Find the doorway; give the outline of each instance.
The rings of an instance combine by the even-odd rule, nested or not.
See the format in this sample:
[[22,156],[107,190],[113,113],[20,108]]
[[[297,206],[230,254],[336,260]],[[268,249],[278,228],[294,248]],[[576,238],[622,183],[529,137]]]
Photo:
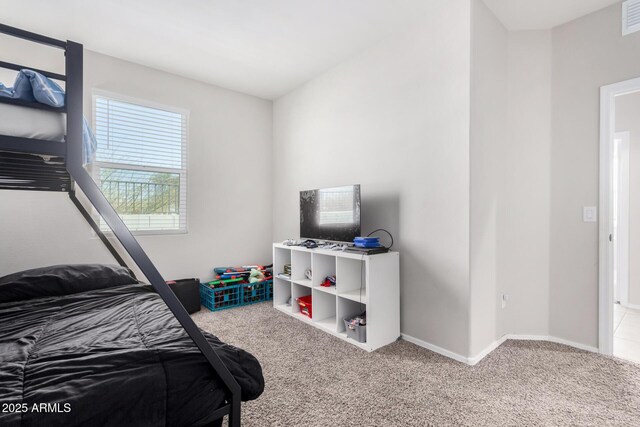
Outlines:
[[619,304],[626,307],[628,305],[629,263],[630,214],[629,210],[630,198],[629,142],[630,134],[627,130],[622,132],[616,132],[614,139],[612,165],[612,189],[613,205],[612,210],[613,264],[614,304]]
[[601,88],[600,192],[600,246],[599,342],[600,352],[640,363],[640,78],[626,81]]

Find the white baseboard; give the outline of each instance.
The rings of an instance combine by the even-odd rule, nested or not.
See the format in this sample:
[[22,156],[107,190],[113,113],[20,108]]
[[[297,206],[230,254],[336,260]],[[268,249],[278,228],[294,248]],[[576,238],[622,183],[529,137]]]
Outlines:
[[544,341],[551,342],[568,346],[582,350],[596,353],[600,352],[598,348],[574,342],[564,339],[550,336],[538,335],[527,335],[507,334],[495,341],[475,356],[469,357],[463,356],[427,342],[405,334],[401,334],[402,339],[439,354],[457,361],[471,366],[475,365],[483,359],[507,340],[521,340]]
[[548,336],[546,340],[552,342],[565,345],[590,352],[599,353],[599,349],[596,347],[590,346],[560,338]]
[[479,362],[502,344],[508,339],[507,334],[497,340],[491,344],[477,355],[472,357],[469,357],[467,363],[472,366]]
[[468,358],[425,341],[416,338],[405,334],[401,334],[402,339],[434,352],[462,363],[468,364]]
[[634,309],[636,310],[640,310],[640,305],[636,304],[632,304],[629,303],[625,304],[621,304],[623,307],[628,308]]

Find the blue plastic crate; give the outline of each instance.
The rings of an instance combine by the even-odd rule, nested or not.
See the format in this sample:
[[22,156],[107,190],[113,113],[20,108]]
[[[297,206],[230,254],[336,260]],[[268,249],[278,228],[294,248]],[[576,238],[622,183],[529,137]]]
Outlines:
[[242,297],[242,305],[246,305],[270,300],[272,299],[272,290],[270,293],[270,289],[272,289],[272,280],[265,281],[247,284],[243,284]]
[[242,285],[232,285],[216,288],[212,288],[207,285],[200,283],[200,298],[203,306],[212,311],[216,311],[236,307],[242,305],[241,303]]
[[200,283],[200,296],[202,305],[212,311],[216,311],[271,300],[273,299],[273,280],[268,280],[264,282],[236,284],[222,287],[212,288],[205,284]]

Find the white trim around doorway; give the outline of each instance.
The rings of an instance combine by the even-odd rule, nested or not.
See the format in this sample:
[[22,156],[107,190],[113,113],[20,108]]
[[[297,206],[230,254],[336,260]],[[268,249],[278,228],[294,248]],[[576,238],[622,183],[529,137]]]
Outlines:
[[607,355],[613,355],[613,246],[610,237],[613,233],[612,220],[612,170],[613,142],[615,135],[615,97],[640,91],[640,77],[622,82],[601,87],[600,108],[600,166],[599,189],[599,302],[599,335],[598,344],[600,353]]

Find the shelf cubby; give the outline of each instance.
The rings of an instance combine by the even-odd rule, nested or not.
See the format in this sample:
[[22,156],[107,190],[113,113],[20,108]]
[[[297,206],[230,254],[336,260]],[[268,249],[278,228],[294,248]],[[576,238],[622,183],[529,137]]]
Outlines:
[[291,279],[295,282],[301,284],[308,284],[309,287],[311,287],[311,281],[307,278],[305,274],[307,270],[311,270],[312,266],[311,257],[312,256],[311,252],[295,251],[291,251],[291,262],[292,268]]
[[294,283],[291,283],[292,307],[292,313],[299,313],[300,309],[297,302],[297,298],[313,294],[310,288],[305,286]]
[[291,306],[286,306],[287,302],[292,302],[290,301],[291,295],[291,286],[290,282],[279,278],[275,277],[273,284],[274,288],[274,296],[273,300],[275,306],[281,309],[291,311]]
[[336,331],[336,296],[334,295],[316,290],[314,290],[312,299],[313,313],[313,321],[321,326],[334,332]]
[[284,272],[284,264],[291,264],[292,251],[286,248],[276,247],[274,250],[273,271],[276,278],[280,274]]
[[317,287],[324,281],[327,276],[336,276],[336,257],[327,255],[318,254],[314,253],[312,259],[312,283],[313,287]]
[[367,281],[366,274],[366,262],[364,259],[342,258],[337,258],[337,273],[336,278],[338,295],[340,295],[350,299],[361,300],[366,303],[366,285]]
[[361,314],[366,311],[366,306],[352,300],[340,297],[338,297],[337,304],[338,332],[345,332],[345,328],[344,321],[346,318],[348,320]]
[[[291,316],[367,351],[372,351],[396,340],[400,335],[399,284],[399,256],[397,252],[373,255],[361,255],[348,252],[305,248],[280,244],[273,245],[274,282],[274,307]],[[362,314],[365,310],[367,315],[367,341],[363,343],[358,342],[347,337],[343,320]],[[302,314],[295,299],[312,294],[312,320]],[[290,263],[292,268],[291,280],[278,278],[277,274],[284,271],[284,265]],[[326,277],[336,275],[336,286],[328,287],[319,286]],[[312,280],[308,279],[304,274],[310,268],[312,272]],[[285,305],[291,296],[291,306]]]

